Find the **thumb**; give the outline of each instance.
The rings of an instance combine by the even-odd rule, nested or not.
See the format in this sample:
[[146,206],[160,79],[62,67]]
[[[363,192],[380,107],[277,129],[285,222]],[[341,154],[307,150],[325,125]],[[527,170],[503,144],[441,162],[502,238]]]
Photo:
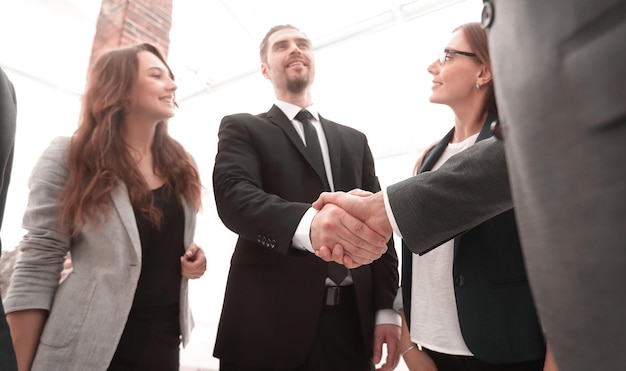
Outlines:
[[198,249],[198,248],[196,244],[192,242],[186,250],[185,253],[185,257],[189,258],[193,257],[196,253]]
[[379,336],[375,336],[374,348],[373,353],[373,361],[374,365],[376,365],[381,362],[382,356],[382,350],[383,342],[381,337]]
[[323,206],[327,203],[329,203],[332,198],[332,194],[328,192],[322,192],[316,201],[312,203],[312,207],[318,210],[321,210]]
[[358,188],[356,188],[348,192],[348,194],[358,196],[364,197],[369,196],[373,194],[372,192],[363,190]]

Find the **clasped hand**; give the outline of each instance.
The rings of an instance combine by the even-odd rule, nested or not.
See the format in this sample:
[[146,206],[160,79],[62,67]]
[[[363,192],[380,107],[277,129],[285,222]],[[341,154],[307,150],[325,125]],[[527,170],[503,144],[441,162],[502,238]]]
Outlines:
[[202,248],[192,242],[186,250],[183,256],[181,256],[181,262],[182,276],[189,279],[196,279],[202,277],[206,270],[206,266],[207,262],[206,257]]
[[369,264],[383,255],[387,250],[387,243],[393,232],[385,210],[382,192],[375,193],[355,189],[347,193],[343,192],[323,192],[311,206],[319,211],[313,220],[311,227],[311,240],[317,256],[326,261],[334,261],[349,268],[355,268],[365,264]]

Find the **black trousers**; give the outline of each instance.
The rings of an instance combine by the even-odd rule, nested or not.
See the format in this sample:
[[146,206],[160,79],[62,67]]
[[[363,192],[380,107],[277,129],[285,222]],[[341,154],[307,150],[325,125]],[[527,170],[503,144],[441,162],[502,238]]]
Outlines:
[[[369,352],[365,349],[354,290],[350,287],[342,290],[341,301],[338,305],[330,306],[323,306],[313,344],[305,363],[287,371],[371,371],[375,369]],[[245,365],[245,354],[242,354],[242,364],[220,361],[220,371],[276,371],[278,370],[257,367],[253,365]]]
[[423,349],[433,360],[437,367],[438,371],[543,371],[544,359],[534,360],[525,362],[493,364],[483,362],[475,357],[471,356],[450,355],[433,351],[429,349],[423,348]]
[[132,310],[111,363],[107,371],[179,371],[179,357],[180,329],[178,311],[178,303],[169,307],[139,311]]

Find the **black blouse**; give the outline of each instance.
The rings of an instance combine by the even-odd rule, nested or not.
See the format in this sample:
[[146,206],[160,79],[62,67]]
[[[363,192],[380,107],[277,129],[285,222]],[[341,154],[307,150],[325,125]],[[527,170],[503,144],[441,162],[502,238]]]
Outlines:
[[179,201],[168,187],[163,186],[153,191],[155,206],[163,213],[160,227],[154,225],[135,209],[135,215],[141,241],[142,251],[142,269],[134,299],[133,309],[151,308],[165,306],[179,302],[181,278],[181,264],[180,259],[185,250],[183,238],[184,232],[184,213]]
[[107,371],[142,371],[146,370],[173,371],[179,370],[179,350],[180,338],[179,309],[181,277],[181,263],[180,258],[184,253],[184,212],[178,199],[169,188],[163,186],[153,191],[155,206],[163,213],[160,226],[154,225],[135,209],[135,215],[142,246],[142,268],[133,303],[126,325],[110,365]]

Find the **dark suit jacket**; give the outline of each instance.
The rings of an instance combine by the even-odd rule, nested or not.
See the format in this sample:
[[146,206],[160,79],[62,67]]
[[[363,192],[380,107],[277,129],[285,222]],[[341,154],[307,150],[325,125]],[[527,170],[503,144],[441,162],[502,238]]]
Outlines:
[[[232,259],[214,353],[219,359],[273,369],[295,367],[304,362],[312,344],[324,298],[327,264],[312,254],[292,247],[292,238],[301,218],[323,189],[322,178],[315,171],[305,154],[305,146],[290,121],[278,107],[274,106],[268,112],[260,115],[240,114],[224,117],[219,130],[219,142],[213,177],[214,191],[219,216],[227,227],[239,235]],[[335,189],[347,191],[357,187],[378,192],[379,184],[374,169],[374,161],[364,134],[320,117],[328,145]],[[398,284],[397,256],[391,240],[387,251],[382,258],[369,265],[352,270],[366,352],[371,355],[373,347],[373,333],[376,310],[391,309]]]
[[[0,67],[0,228],[2,223],[11,172],[14,149],[14,145],[16,126],[16,101],[15,92],[13,86],[2,69]],[[8,371],[17,370],[9,329],[4,314],[1,298],[0,299],[0,369]],[[0,244],[0,254],[1,252],[1,242]]]
[[[512,208],[472,228],[454,239],[454,259],[453,272],[449,279],[453,279],[460,327],[465,343],[475,356],[484,362],[493,363],[508,363],[529,361],[543,358],[545,354],[545,344],[527,279],[514,213]],[[403,299],[407,323],[410,319],[413,254],[403,242],[402,257],[402,277]],[[454,127],[424,158],[420,173],[430,171],[444,152],[454,133]],[[490,125],[497,117],[493,114],[489,114],[477,138],[476,143],[492,136]]]

